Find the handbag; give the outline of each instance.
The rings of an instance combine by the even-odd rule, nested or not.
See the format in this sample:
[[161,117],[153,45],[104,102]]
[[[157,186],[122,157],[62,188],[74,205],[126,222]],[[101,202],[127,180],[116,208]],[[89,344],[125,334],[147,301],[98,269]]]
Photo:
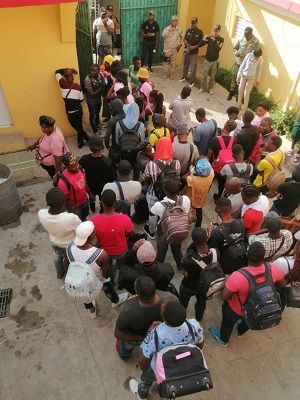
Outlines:
[[35,158],[36,164],[39,166],[41,166],[43,160],[47,157],[52,155],[51,153],[44,156],[41,156],[38,149],[36,149],[36,153]]
[[[300,308],[300,286],[293,285],[293,283],[291,283],[291,287],[285,288],[286,290],[289,289],[286,293],[286,307],[299,308]],[[286,257],[287,265],[288,263],[289,274],[291,273],[290,264],[288,259]]]

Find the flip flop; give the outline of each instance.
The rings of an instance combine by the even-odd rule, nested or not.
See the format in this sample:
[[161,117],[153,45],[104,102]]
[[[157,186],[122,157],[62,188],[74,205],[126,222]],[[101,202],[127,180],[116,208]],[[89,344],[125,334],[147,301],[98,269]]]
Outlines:
[[294,155],[293,159],[293,163],[298,163],[299,162],[299,158],[300,158],[299,154],[295,154],[297,155]]
[[286,154],[287,157],[291,157],[293,155],[294,151],[293,150],[289,150]]

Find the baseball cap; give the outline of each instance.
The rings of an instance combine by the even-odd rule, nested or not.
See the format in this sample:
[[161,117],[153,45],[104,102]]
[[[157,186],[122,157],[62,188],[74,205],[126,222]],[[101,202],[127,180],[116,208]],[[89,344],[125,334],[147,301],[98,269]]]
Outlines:
[[105,7],[101,7],[100,12],[102,14],[108,13],[107,12],[107,11]]
[[191,20],[191,22],[198,22],[198,18],[197,17],[193,17]]
[[148,241],[146,241],[138,248],[137,253],[137,258],[140,263],[145,264],[150,264],[154,262],[156,258],[156,253],[154,248],[150,242]]
[[63,155],[62,155],[61,159],[62,163],[66,166],[74,165],[77,164],[80,158],[80,157],[75,155],[75,154],[71,152],[68,152]]
[[214,31],[218,31],[221,30],[221,25],[219,24],[215,24],[213,29]]
[[266,228],[272,231],[279,231],[282,226],[281,218],[276,212],[272,211],[271,211],[266,215],[265,220],[265,224]]
[[103,138],[99,135],[93,135],[90,139],[88,143],[88,147],[91,149],[98,150],[102,150],[104,149]]
[[252,33],[253,32],[253,28],[249,27],[246,27],[244,31],[244,33]]
[[172,22],[174,20],[178,20],[178,16],[177,15],[173,15],[171,18]]
[[106,8],[107,11],[113,11],[113,6],[112,5],[108,5]]
[[183,120],[184,121],[181,121],[176,129],[176,134],[188,133],[189,131],[189,126],[187,122]]
[[94,230],[94,226],[93,222],[89,221],[84,221],[86,222],[82,222],[76,229],[76,235],[74,240],[74,244],[78,246],[83,246],[86,242],[88,238],[92,233]]
[[212,167],[208,160],[205,158],[201,158],[203,159],[198,160],[195,167],[195,171],[197,176],[203,177],[207,177],[210,175]]
[[155,12],[152,10],[148,12],[150,13],[148,14],[153,14],[151,15],[155,16]]
[[145,79],[149,78],[149,74],[148,70],[144,68],[140,68],[136,76],[140,78],[144,78]]

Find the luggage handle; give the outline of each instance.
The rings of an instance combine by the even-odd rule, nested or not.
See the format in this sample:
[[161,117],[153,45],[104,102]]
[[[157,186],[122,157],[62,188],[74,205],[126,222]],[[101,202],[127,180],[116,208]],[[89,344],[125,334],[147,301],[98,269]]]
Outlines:
[[183,358],[185,358],[189,356],[191,356],[191,352],[190,351],[186,351],[188,352],[185,352],[179,355],[175,356],[175,360],[179,360]]

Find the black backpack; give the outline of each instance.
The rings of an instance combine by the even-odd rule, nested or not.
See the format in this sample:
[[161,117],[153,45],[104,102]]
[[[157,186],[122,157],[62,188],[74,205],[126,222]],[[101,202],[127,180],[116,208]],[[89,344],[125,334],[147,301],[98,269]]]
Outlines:
[[226,225],[222,224],[215,229],[222,235],[226,242],[227,246],[221,253],[221,262],[222,268],[225,274],[230,274],[235,271],[247,265],[247,248],[246,243],[244,238],[245,234],[245,228],[244,224],[241,220],[237,220],[240,224],[240,232],[235,232],[236,238],[231,237],[231,232],[227,229]]
[[229,166],[231,169],[234,177],[238,177],[241,181],[241,183],[242,187],[246,185],[251,183],[250,180],[251,165],[249,164],[247,165],[246,170],[239,171],[235,164],[229,164]]
[[120,120],[119,123],[123,133],[119,139],[120,154],[120,158],[123,160],[127,160],[131,163],[135,163],[136,161],[137,151],[138,153],[137,147],[141,140],[138,134],[138,132],[141,122],[138,121],[137,123],[132,129],[128,129],[124,124],[122,120]]
[[215,249],[211,249],[212,255],[212,262],[209,264],[207,264],[201,260],[198,260],[192,257],[193,261],[197,263],[202,269],[200,276],[198,280],[196,288],[197,294],[199,294],[202,298],[211,299],[214,294],[218,292],[224,288],[226,279],[225,280],[225,275],[219,262],[217,262],[217,254]]
[[158,160],[154,162],[157,164],[161,171],[157,178],[157,179],[154,183],[153,187],[154,193],[158,200],[162,200],[166,195],[163,190],[163,187],[166,180],[170,179],[177,180],[179,184],[181,180],[180,176],[176,170],[176,161],[174,160],[168,165],[164,164],[162,161]]
[[115,211],[116,212],[127,215],[130,217],[131,213],[131,205],[128,201],[124,199],[124,196],[122,188],[119,182],[120,181],[115,180],[114,182],[117,186],[119,191],[120,196],[120,200],[118,201],[117,202],[114,209]]
[[[262,330],[270,328],[279,324],[281,320],[281,315],[282,311],[280,297],[274,285],[271,274],[271,268],[269,263],[264,263],[265,267],[265,272],[254,276],[247,270],[241,269],[239,272],[247,278],[250,288],[246,301],[243,305],[241,304],[245,321],[250,330]],[[262,277],[266,278],[263,282],[257,283],[257,279]],[[240,302],[239,295],[238,297]]]

